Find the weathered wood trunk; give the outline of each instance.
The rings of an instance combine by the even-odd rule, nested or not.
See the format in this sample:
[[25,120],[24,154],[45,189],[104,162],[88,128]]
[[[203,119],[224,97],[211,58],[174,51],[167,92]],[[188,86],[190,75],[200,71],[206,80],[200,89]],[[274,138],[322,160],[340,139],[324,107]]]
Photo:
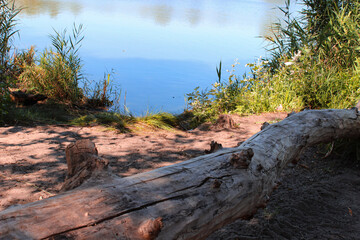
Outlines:
[[108,161],[99,157],[97,149],[94,144],[88,139],[82,139],[84,140],[79,140],[75,143],[72,143],[67,146],[65,151],[68,169],[66,178],[64,183],[61,189],[61,192],[73,189],[79,186],[84,182],[88,180],[88,182],[100,182],[100,180],[104,181],[108,180],[108,178],[113,176],[108,168]]
[[8,209],[0,213],[0,237],[6,239],[109,239],[203,239],[218,228],[239,218],[250,216],[260,207],[264,206],[276,184],[279,174],[288,162],[296,159],[305,147],[340,138],[358,138],[360,134],[360,119],[356,108],[349,110],[331,110],[305,111],[291,116],[280,122],[269,126],[249,139],[237,148],[221,150],[215,153],[195,158],[185,162],[124,178],[113,176],[95,186],[85,185],[48,199]]

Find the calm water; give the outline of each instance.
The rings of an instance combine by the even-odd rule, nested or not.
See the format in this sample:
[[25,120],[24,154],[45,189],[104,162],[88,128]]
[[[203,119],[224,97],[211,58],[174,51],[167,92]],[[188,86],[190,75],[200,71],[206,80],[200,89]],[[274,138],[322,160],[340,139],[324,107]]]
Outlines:
[[185,106],[184,96],[198,86],[208,87],[216,81],[217,77],[215,69],[221,59],[225,70],[230,68],[236,58],[241,63],[237,73],[241,76],[245,70],[245,64],[265,55],[263,40],[257,37],[266,33],[268,25],[280,16],[279,11],[274,9],[276,5],[282,4],[284,0],[100,0],[17,0],[17,3],[25,7],[19,19],[20,39],[16,44],[21,50],[34,45],[40,51],[51,44],[48,36],[54,30],[71,29],[73,23],[82,23],[85,28],[85,37],[80,54],[84,61],[84,71],[88,79],[103,79],[104,73],[114,71],[113,80],[121,86],[123,97],[126,90],[127,106],[134,114],[142,114],[148,110],[153,111],[163,110],[176,113],[183,110]]

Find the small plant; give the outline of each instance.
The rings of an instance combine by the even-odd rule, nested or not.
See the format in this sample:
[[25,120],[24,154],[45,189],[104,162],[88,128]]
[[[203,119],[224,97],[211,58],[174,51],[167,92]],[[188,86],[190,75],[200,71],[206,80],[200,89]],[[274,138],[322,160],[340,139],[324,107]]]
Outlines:
[[342,157],[342,159],[343,159],[351,163],[359,164],[360,162],[360,141],[356,139],[340,139],[334,141],[331,150],[329,150],[329,152]]
[[87,105],[93,108],[107,108],[113,106],[112,111],[116,112],[120,112],[120,105],[121,89],[120,89],[113,85],[112,78],[112,74],[108,73],[109,74],[105,74],[103,81],[99,82],[88,82],[84,85],[83,89],[85,94],[87,98]]
[[12,78],[17,79],[24,71],[27,67],[32,65],[36,63],[35,56],[35,47],[31,45],[30,49],[19,51],[21,52],[15,52],[12,57],[10,61],[11,61],[11,68],[10,73]]
[[235,74],[235,68],[238,64],[236,61],[232,66],[232,70],[230,71],[230,75],[227,82],[224,82],[222,78],[222,64],[220,61],[219,67],[216,68],[217,75],[219,80],[213,84],[211,90],[200,90],[198,86],[192,93],[187,94],[187,101],[194,115],[198,120],[199,124],[205,121],[213,119],[219,114],[226,112],[231,112],[235,110],[239,101],[239,97],[244,90],[247,86],[247,83],[244,81],[239,81],[239,78]]
[[278,210],[276,209],[275,211],[271,211],[267,208],[265,208],[263,212],[263,216],[266,220],[270,221],[271,220],[277,215],[278,215]]

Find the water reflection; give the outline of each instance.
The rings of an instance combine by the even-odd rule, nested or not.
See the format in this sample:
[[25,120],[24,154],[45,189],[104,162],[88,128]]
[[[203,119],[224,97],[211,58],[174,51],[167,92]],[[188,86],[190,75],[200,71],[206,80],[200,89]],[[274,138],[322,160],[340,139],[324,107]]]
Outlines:
[[[79,15],[84,11],[103,11],[103,14],[110,14],[114,13],[124,15],[137,15],[142,18],[151,20],[157,24],[165,26],[174,21],[186,22],[192,26],[196,26],[202,22],[216,22],[219,26],[230,25],[236,25],[239,19],[249,18],[253,19],[255,16],[249,14],[254,14],[254,10],[267,3],[271,8],[284,3],[284,0],[250,0],[246,1],[228,0],[209,1],[203,0],[176,0],[172,1],[160,0],[153,0],[149,1],[139,0],[110,0],[96,1],[74,0],[17,0],[16,4],[24,8],[21,14],[29,16],[33,16],[46,14],[55,19],[59,14],[68,12],[75,16]],[[260,10],[256,17],[264,19],[264,26],[267,26],[269,21],[275,18],[273,16],[278,14],[276,10],[269,11],[269,7],[266,11]]]
[[82,5],[75,1],[49,0],[16,0],[15,2],[17,7],[24,8],[21,12],[21,14],[30,16],[34,16],[42,14],[47,14],[52,17],[54,18],[58,16],[61,12],[68,11],[71,13],[76,16],[77,15],[81,12],[82,6]]
[[280,5],[284,4],[285,1],[283,0],[263,0],[263,2],[265,2],[276,5]]
[[140,10],[139,11],[141,16],[147,18],[153,18],[157,24],[162,25],[167,25],[171,20],[173,12],[173,7],[163,4],[159,5],[151,6],[140,6]]

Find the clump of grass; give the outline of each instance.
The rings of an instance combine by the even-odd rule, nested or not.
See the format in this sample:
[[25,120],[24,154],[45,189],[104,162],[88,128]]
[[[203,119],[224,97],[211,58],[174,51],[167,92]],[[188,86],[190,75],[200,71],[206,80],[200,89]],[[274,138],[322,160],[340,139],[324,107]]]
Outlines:
[[172,130],[176,127],[178,126],[178,118],[174,115],[169,113],[163,112],[159,112],[161,113],[147,113],[144,117],[140,117],[138,120],[138,121],[143,122],[151,126],[162,129],[167,130]]
[[149,126],[161,129],[168,130],[172,130],[178,126],[179,118],[176,116],[169,113],[162,112],[158,113],[148,113],[142,117],[135,117],[131,115],[127,115],[119,113],[113,112],[92,112],[73,119],[70,123],[75,125],[82,126],[102,125],[114,130],[118,130],[121,132],[129,132],[132,125],[137,125],[137,123],[142,123]]
[[120,112],[120,105],[121,89],[120,89],[112,84],[112,79],[113,74],[107,73],[103,80],[99,82],[87,82],[83,87],[86,98],[86,105],[87,105],[93,108],[105,108],[113,107],[112,111],[116,112]]
[[15,51],[11,60],[11,70],[9,71],[11,75],[14,79],[17,79],[24,71],[26,67],[35,64],[35,47],[31,45],[30,49],[20,51],[20,52]]
[[187,94],[187,100],[190,108],[187,114],[188,118],[190,113],[193,115],[193,119],[190,124],[194,126],[199,125],[206,121],[212,121],[216,119],[217,115],[224,113],[230,113],[235,110],[238,105],[240,96],[242,92],[246,89],[247,83],[243,80],[242,80],[235,74],[235,70],[238,64],[236,61],[232,66],[232,69],[228,78],[226,82],[221,78],[222,74],[222,65],[221,60],[219,66],[216,70],[218,76],[218,80],[212,85],[210,90],[200,90],[198,86],[192,93]]
[[178,124],[181,129],[185,130],[189,130],[194,129],[200,125],[205,122],[215,122],[217,118],[215,116],[217,115],[204,114],[195,110],[185,110],[184,112],[176,116],[178,120]]
[[90,113],[79,117],[72,120],[70,123],[76,125],[81,126],[102,125],[118,130],[121,132],[128,132],[130,131],[126,124],[130,124],[136,121],[135,120],[132,116],[128,116],[117,113],[111,112],[100,112],[96,113]]

